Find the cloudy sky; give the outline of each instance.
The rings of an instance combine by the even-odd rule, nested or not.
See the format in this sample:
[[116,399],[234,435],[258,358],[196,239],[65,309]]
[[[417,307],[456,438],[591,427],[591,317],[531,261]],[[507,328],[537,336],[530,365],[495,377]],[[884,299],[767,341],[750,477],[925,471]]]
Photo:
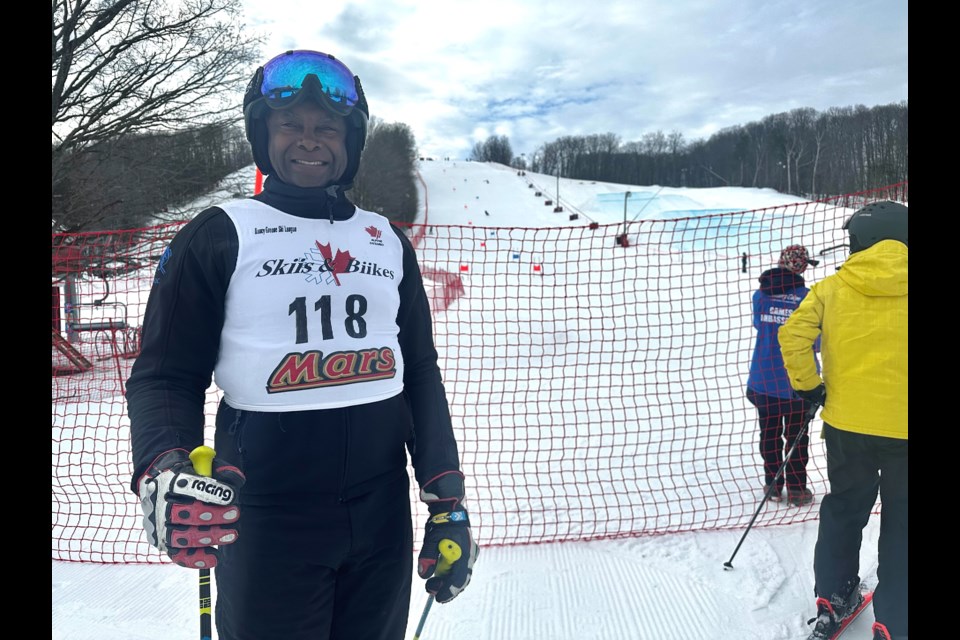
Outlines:
[[266,37],[265,59],[288,49],[307,48],[335,54],[361,78],[374,117],[411,125],[421,154],[465,159],[475,143],[493,135],[508,135],[515,155],[531,154],[541,145],[562,136],[616,133],[623,142],[638,140],[646,133],[679,131],[687,141],[708,137],[724,127],[746,124],[772,114],[808,106],[820,111],[833,107],[888,104],[908,99],[907,0],[560,0],[363,0],[305,3],[300,0],[245,0],[247,25]]

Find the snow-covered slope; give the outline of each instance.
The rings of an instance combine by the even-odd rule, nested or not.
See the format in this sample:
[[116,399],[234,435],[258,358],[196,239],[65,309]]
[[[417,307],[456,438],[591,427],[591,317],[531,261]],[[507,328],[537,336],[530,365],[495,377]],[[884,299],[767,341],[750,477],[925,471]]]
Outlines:
[[[818,524],[811,522],[794,526],[753,528],[746,536],[728,572],[723,568],[742,539],[743,531],[700,532],[607,541],[482,548],[470,587],[452,603],[432,607],[421,640],[696,640],[715,637],[742,640],[789,640],[805,638],[814,610],[812,562]],[[556,177],[528,173],[524,176],[505,166],[459,161],[422,162],[419,170],[426,187],[422,213],[430,224],[535,227],[622,222],[625,192],[628,218],[687,215],[694,211],[759,209],[798,201],[794,198],[765,189],[679,189],[560,180],[561,213],[542,202],[556,197]],[[174,566],[140,566],[52,563],[52,636],[54,640],[185,640],[196,638],[198,626],[196,573]],[[872,516],[864,532],[860,574],[866,583],[875,585],[879,519]],[[406,638],[412,637],[427,598],[416,575]],[[869,608],[844,637],[850,640],[868,640],[873,616]],[[116,486],[119,500],[131,498],[125,486]],[[246,169],[251,194],[255,171]],[[929,633],[924,638],[943,639],[944,633]],[[790,509],[784,505],[769,505],[768,509]],[[568,219],[576,211],[582,216],[577,221]]]

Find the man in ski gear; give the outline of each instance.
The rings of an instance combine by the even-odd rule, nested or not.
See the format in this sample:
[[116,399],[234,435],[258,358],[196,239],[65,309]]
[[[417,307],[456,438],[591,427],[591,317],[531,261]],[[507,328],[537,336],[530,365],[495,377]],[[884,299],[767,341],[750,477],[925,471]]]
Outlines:
[[[838,272],[813,285],[805,299],[779,330],[779,341],[791,385],[800,392],[815,392],[826,399],[821,413],[830,491],[822,500],[814,562],[815,588],[819,608],[824,601],[849,605],[848,585],[859,582],[859,559],[862,533],[879,494],[882,505],[877,583],[873,603],[876,619],[875,634],[887,634],[894,640],[903,640],[908,632],[908,276],[907,206],[884,200],[858,209],[843,226],[849,235],[850,256]],[[827,631],[845,615],[834,606],[833,611],[820,612],[818,626]],[[822,341],[823,378],[817,371],[812,347],[819,336]]]
[[[752,302],[753,325],[757,333],[746,389],[746,398],[757,408],[760,428],[759,450],[763,463],[766,490],[771,501],[781,501],[785,485],[788,501],[797,506],[812,503],[813,495],[807,486],[808,435],[804,428],[808,406],[790,387],[776,333],[808,292],[802,275],[809,265],[816,266],[818,261],[810,259],[806,249],[800,245],[791,245],[782,250],[777,266],[764,271],[759,278],[759,288],[753,293]],[[780,479],[776,476],[784,463],[785,452],[789,452],[796,445]]]
[[[425,584],[444,603],[467,587],[478,551],[465,505],[464,479],[433,338],[431,315],[414,249],[407,237],[384,216],[357,208],[345,195],[355,179],[366,137],[369,111],[359,78],[332,55],[299,49],[278,55],[256,70],[244,97],[245,128],[257,167],[266,178],[262,193],[210,207],[182,227],[160,260],[144,317],[142,350],[126,383],[134,469],[131,488],[154,514],[160,513],[158,495],[176,495],[174,479],[191,475],[182,456],[204,442],[204,399],[212,380],[223,393],[216,415],[214,476],[205,481],[223,483],[209,493],[222,502],[231,488],[228,532],[221,536],[198,536],[215,568],[217,596],[215,618],[220,640],[314,640],[356,638],[403,640],[411,595],[414,546],[407,453],[425,503],[449,515],[450,523],[428,522],[419,574],[429,577],[424,561],[440,557],[434,530],[462,546],[462,555],[442,580]],[[155,533],[162,523],[147,525],[148,539],[160,549],[170,538]]]

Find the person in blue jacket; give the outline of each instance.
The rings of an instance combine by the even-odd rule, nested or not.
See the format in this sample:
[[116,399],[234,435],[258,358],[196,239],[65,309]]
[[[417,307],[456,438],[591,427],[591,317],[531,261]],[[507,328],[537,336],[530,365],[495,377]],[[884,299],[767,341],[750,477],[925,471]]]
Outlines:
[[[806,248],[801,245],[791,245],[782,250],[777,266],[763,272],[759,278],[760,287],[752,295],[753,325],[757,332],[747,384],[746,397],[757,409],[760,427],[759,451],[763,462],[765,485],[771,501],[783,500],[785,487],[787,500],[796,507],[813,502],[813,493],[807,486],[807,467],[809,435],[806,431],[798,438],[804,424],[808,404],[792,390],[784,365],[778,339],[778,331],[808,292],[802,273],[811,265],[816,266],[820,261],[810,259]],[[795,444],[795,448],[780,478],[775,478],[784,463],[785,456]]]
[[[383,215],[356,207],[347,197],[358,170],[367,130],[368,108],[358,77],[332,55],[301,49],[280,54],[256,70],[244,96],[245,129],[257,167],[266,177],[262,193],[213,205],[184,225],[161,257],[145,311],[142,347],[126,385],[133,465],[131,488],[140,499],[147,540],[179,565],[192,569],[214,569],[217,595],[215,617],[219,640],[404,640],[410,604],[414,548],[407,455],[429,513],[416,571],[438,603],[450,602],[469,585],[478,548],[465,506],[465,481],[433,339],[431,313],[412,242]],[[189,453],[205,441],[204,395],[213,381],[222,393],[214,425],[215,456],[211,475],[192,465]],[[462,553],[442,575],[436,574],[442,540],[456,542]]]

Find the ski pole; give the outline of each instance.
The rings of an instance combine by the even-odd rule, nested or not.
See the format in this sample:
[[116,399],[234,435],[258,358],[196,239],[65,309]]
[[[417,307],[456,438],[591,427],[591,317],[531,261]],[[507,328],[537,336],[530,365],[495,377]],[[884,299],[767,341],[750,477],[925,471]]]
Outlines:
[[[440,558],[435,573],[436,576],[441,576],[449,572],[452,567],[453,563],[460,559],[462,551],[459,545],[454,541],[447,539],[442,539],[439,545]],[[435,595],[429,595],[424,609],[413,637],[413,640],[419,640],[423,628],[428,614],[435,599]]]
[[[212,640],[211,592],[210,569],[200,569],[199,578],[199,602],[200,624],[200,640]],[[208,477],[212,476],[212,461],[215,456],[215,450],[207,446],[201,445],[194,449],[189,456],[197,473],[202,476]]]
[[733,569],[732,562],[757,518],[776,486],[777,481],[784,472],[787,465],[798,443],[804,436],[810,423],[820,406],[819,404],[811,404],[810,408],[807,410],[805,420],[776,475],[772,483],[768,486],[767,490],[742,537],[741,538],[729,560],[724,563],[724,569],[729,570]]

